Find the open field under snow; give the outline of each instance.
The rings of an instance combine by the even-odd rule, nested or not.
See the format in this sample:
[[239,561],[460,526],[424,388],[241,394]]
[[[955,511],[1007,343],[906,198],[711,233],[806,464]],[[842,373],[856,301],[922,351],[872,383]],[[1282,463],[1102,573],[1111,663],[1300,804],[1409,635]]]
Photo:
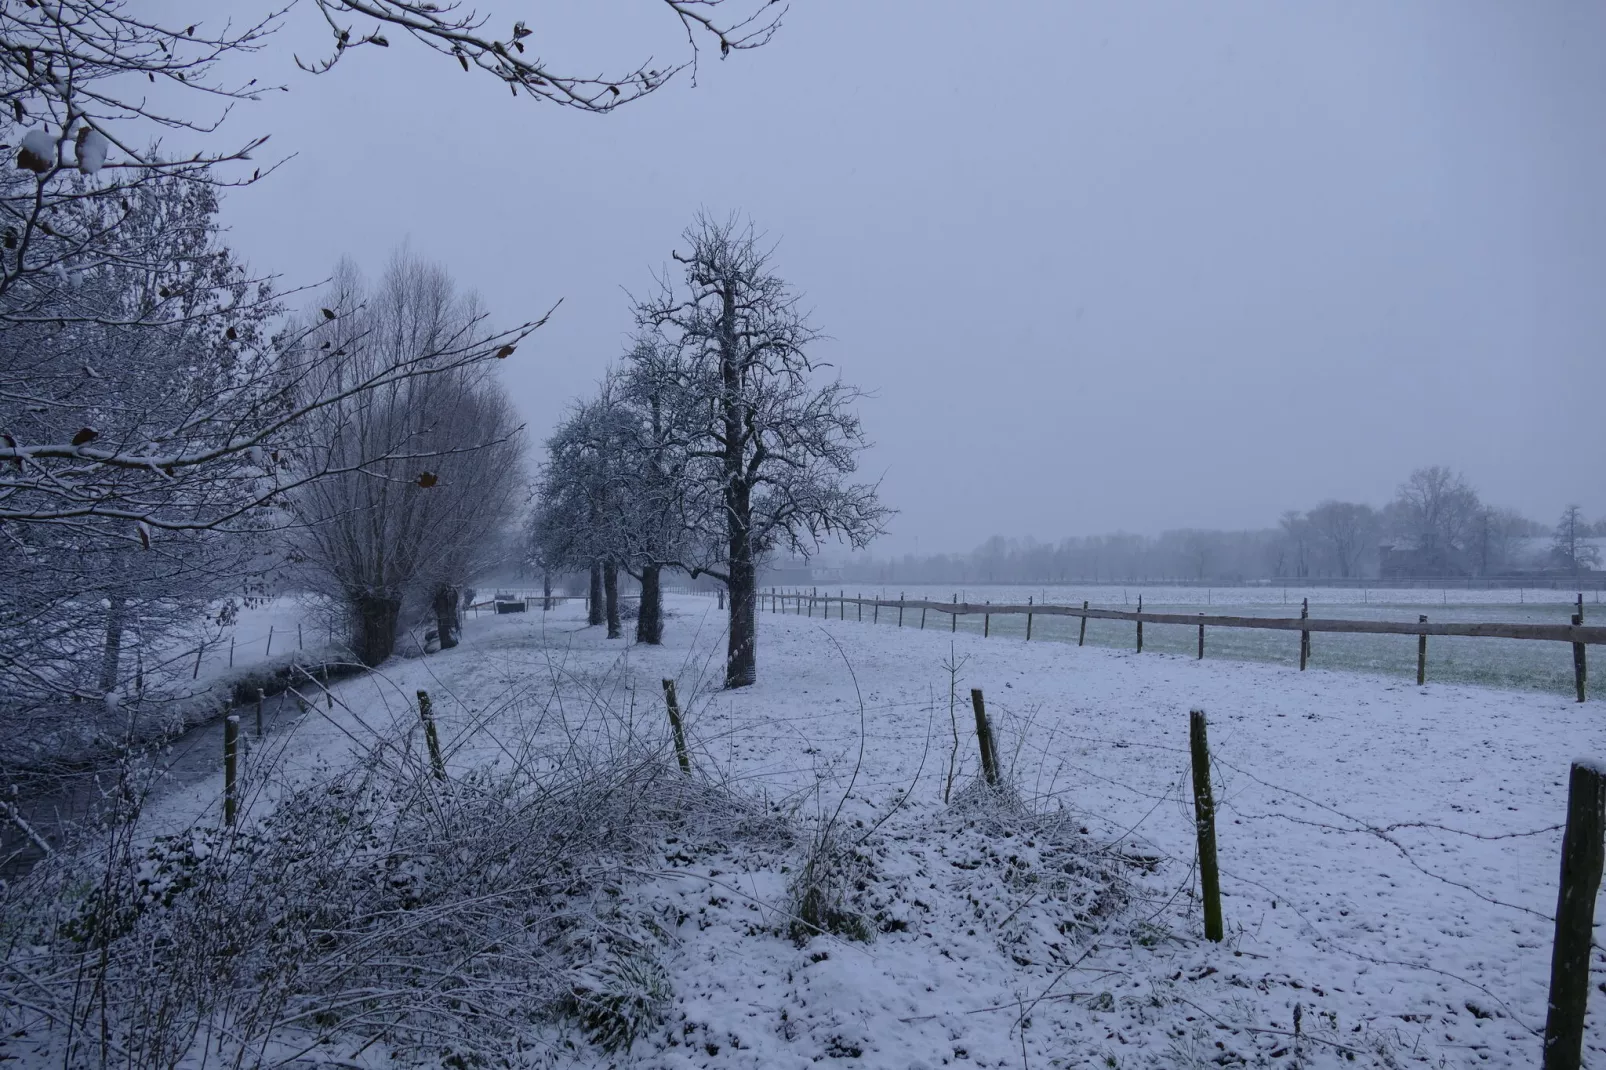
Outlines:
[[[573,1039],[541,1057],[567,1066],[806,1067],[827,1058],[870,1067],[1009,1066],[1233,1066],[1532,1066],[1539,1060],[1568,761],[1606,752],[1599,702],[1579,706],[1560,696],[1434,683],[1425,687],[1318,666],[1302,674],[1271,665],[1130,652],[761,614],[759,685],[732,693],[713,689],[724,635],[711,599],[675,597],[663,649],[637,647],[582,626],[583,608],[468,620],[464,646],[336,685],[337,707],[270,736],[301,774],[340,760],[373,730],[414,721],[413,692],[430,689],[455,770],[494,760],[525,695],[555,696],[577,714],[604,705],[644,726],[662,724],[661,677],[677,678],[698,766],[745,791],[800,804],[805,823],[835,813],[866,859],[854,902],[880,929],[868,943],[820,935],[801,948],[785,937],[787,890],[801,851],[681,850],[673,845],[629,894],[676,921],[662,955],[674,992],[668,1019],[621,1061]],[[1081,852],[1113,867],[1128,894],[1090,922],[1073,920],[1049,876],[1067,855],[1027,824],[1002,828],[942,804],[951,753],[957,753],[957,791],[976,777],[975,733],[964,696],[983,688],[1014,780],[1034,812],[1066,816]],[[1195,898],[1186,744],[1188,708],[1203,707],[1211,718],[1228,941],[1204,943]],[[173,786],[152,814],[159,829],[217,819],[217,777]],[[1598,952],[1585,1064],[1606,1060],[1606,960]],[[949,659],[958,660],[957,752],[948,707]],[[1298,1004],[1303,1040],[1290,1036]]]
[[[1313,617],[1414,622],[1421,613],[1442,622],[1569,623],[1577,592],[1557,589],[1462,590],[1246,587],[996,586],[962,588],[927,586],[905,588],[902,593],[911,600],[1023,603],[1030,597],[1038,602],[1078,606],[1086,599],[1094,607],[1134,610],[1141,594],[1144,608],[1156,612],[1297,618],[1302,600],[1308,597]],[[1574,679],[1570,646],[1558,642],[1435,636],[1429,643],[1429,679],[1562,694],[1573,693]],[[1415,678],[1416,640],[1411,636],[1318,633],[1312,636],[1313,664],[1328,667]],[[1298,666],[1298,636],[1291,633],[1216,628],[1207,632],[1207,656]],[[1145,625],[1145,651],[1192,655],[1196,650],[1197,634],[1191,626]],[[1128,650],[1134,646],[1134,626],[1124,621],[1089,620],[1086,643]],[[1037,617],[1032,638],[1076,642],[1079,622],[1071,617]],[[990,631],[996,637],[1025,638],[1024,617],[994,617]],[[1598,590],[1584,591],[1586,620],[1606,619]],[[981,617],[960,617],[959,631],[983,632]],[[862,596],[898,599],[900,590],[865,588]],[[1592,670],[1592,685],[1606,683],[1606,669],[1597,655]],[[948,616],[928,613],[927,628],[949,629]],[[919,626],[918,613],[906,618],[905,626]],[[880,624],[896,623],[895,616],[882,615]]]

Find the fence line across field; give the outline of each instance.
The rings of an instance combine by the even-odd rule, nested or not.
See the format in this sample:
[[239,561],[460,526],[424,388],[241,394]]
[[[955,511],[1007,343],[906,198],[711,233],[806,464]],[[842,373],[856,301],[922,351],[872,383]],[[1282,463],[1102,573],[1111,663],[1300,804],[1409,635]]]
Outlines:
[[1423,614],[1415,621],[1379,621],[1308,617],[1308,602],[1299,617],[1252,617],[1224,615],[1144,612],[1141,607],[1132,611],[1050,603],[1000,604],[968,602],[872,598],[772,588],[760,595],[760,601],[768,600],[770,611],[785,612],[791,605],[797,612],[813,615],[816,605],[826,617],[835,603],[839,619],[847,619],[849,606],[857,607],[854,616],[862,622],[866,606],[872,609],[872,622],[878,622],[881,611],[896,611],[900,627],[906,611],[919,610],[922,629],[928,612],[948,613],[952,631],[961,616],[983,616],[983,636],[989,636],[991,616],[1025,616],[1026,638],[1030,641],[1032,620],[1038,616],[1055,616],[1079,619],[1084,633],[1088,619],[1125,621],[1135,623],[1137,650],[1142,651],[1144,623],[1178,625],[1199,628],[1198,658],[1204,657],[1206,627],[1300,632],[1301,670],[1306,666],[1311,632],[1419,636],[1418,683],[1424,682],[1427,636],[1444,636],[1568,642],[1573,649],[1577,701],[1584,702],[1587,676],[1585,649],[1587,645],[1606,645],[1606,626],[1584,625],[1583,596],[1579,594],[1570,624],[1546,624],[1495,622],[1432,622]]

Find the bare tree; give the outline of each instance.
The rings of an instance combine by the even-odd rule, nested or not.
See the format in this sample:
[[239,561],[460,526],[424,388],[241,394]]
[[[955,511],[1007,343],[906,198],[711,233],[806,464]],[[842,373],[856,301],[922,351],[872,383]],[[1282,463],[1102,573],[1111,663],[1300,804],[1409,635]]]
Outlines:
[[1600,562],[1600,553],[1598,548],[1585,540],[1589,534],[1590,526],[1584,517],[1582,509],[1578,504],[1569,504],[1564,510],[1553,532],[1551,555],[1559,567],[1571,572],[1576,576],[1579,572],[1597,567]]
[[848,482],[866,442],[854,407],[860,392],[838,380],[820,382],[820,366],[806,352],[820,336],[798,307],[799,298],[771,268],[752,227],[700,217],[684,234],[688,252],[672,254],[683,270],[679,285],[665,277],[656,296],[636,303],[639,326],[662,334],[678,351],[685,371],[677,405],[692,429],[686,512],[695,545],[720,547],[691,568],[714,576],[728,585],[730,609],[726,685],[740,688],[756,681],[756,564],[759,556],[773,549],[810,553],[824,537],[836,536],[859,548],[879,533],[886,513],[873,485]]
[[1378,529],[1377,511],[1366,504],[1326,500],[1307,513],[1308,524],[1316,539],[1326,549],[1341,578],[1359,575],[1359,566],[1363,556],[1375,537]]
[[1389,506],[1387,519],[1397,534],[1409,540],[1416,550],[1419,568],[1428,574],[1452,575],[1466,567],[1468,549],[1477,530],[1481,505],[1476,493],[1461,475],[1443,466],[1419,468],[1398,488],[1396,498]]
[[621,637],[617,576],[620,552],[618,526],[624,489],[621,476],[622,452],[627,418],[615,398],[615,376],[606,376],[597,397],[577,405],[547,441],[547,457],[537,491],[538,506],[533,521],[531,541],[543,561],[560,567],[590,571],[589,625],[608,623],[608,638]]
[[[261,472],[246,455],[214,467],[206,480],[192,480],[189,473],[100,467],[94,452],[190,434],[202,439],[215,431],[196,423],[218,395],[268,371],[261,356],[270,318],[277,310],[220,241],[214,190],[165,178],[130,192],[121,227],[102,241],[107,257],[55,278],[34,308],[36,319],[0,319],[0,442],[39,441],[69,444],[72,452],[0,463],[0,682],[0,712],[42,711],[56,703],[110,696],[134,676],[154,685],[162,672],[133,672],[126,636],[153,648],[201,627],[211,603],[239,592],[259,562],[261,516],[241,516],[228,534],[207,530],[207,519],[246,508],[259,496]],[[130,325],[164,290],[180,295],[167,302],[161,316]],[[154,513],[170,521],[166,528],[143,520]]]
[[1283,536],[1283,542],[1286,552],[1279,558],[1277,571],[1278,575],[1291,575],[1295,578],[1306,578],[1310,573],[1312,531],[1309,519],[1297,510],[1287,510],[1280,516],[1279,523]]
[[[392,652],[399,621],[410,600],[426,603],[446,625],[443,642],[455,627],[456,598],[442,595],[466,581],[511,512],[518,479],[519,430],[493,381],[477,367],[456,367],[447,372],[404,378],[346,396],[346,403],[321,407],[304,428],[295,466],[320,476],[304,480],[288,499],[296,524],[297,556],[313,586],[349,609],[356,651],[365,664],[376,665]],[[454,353],[487,345],[476,301],[458,294],[444,271],[399,253],[372,294],[349,263],[338,271],[334,286],[344,302],[362,307],[322,341],[343,355],[327,374],[369,382],[382,368],[443,362],[450,367]],[[343,393],[338,386],[313,382],[310,391]]]

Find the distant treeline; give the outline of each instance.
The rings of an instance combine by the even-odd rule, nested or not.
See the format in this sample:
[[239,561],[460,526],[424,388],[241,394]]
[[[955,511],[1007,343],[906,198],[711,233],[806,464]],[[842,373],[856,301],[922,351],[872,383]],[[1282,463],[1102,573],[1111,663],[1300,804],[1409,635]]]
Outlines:
[[1486,505],[1460,475],[1440,466],[1415,470],[1385,507],[1329,499],[1305,511],[1285,511],[1276,527],[1235,531],[1179,528],[1153,536],[1123,533],[1069,537],[1053,542],[993,536],[967,554],[906,555],[895,559],[857,558],[840,569],[843,582],[905,583],[1017,583],[1175,581],[1235,583],[1282,579],[1298,580],[1439,577],[1493,577],[1540,571],[1580,574],[1599,568],[1606,517],[1590,523],[1578,505],[1568,506],[1555,526],[1541,524],[1513,510]]

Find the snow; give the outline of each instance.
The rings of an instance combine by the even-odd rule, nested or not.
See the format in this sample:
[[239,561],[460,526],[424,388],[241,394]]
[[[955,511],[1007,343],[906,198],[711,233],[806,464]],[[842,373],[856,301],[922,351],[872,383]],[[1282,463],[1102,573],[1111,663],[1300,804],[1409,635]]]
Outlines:
[[79,140],[77,151],[77,162],[79,170],[84,174],[94,176],[104,165],[109,147],[109,140],[98,131],[90,130]]
[[[497,712],[512,694],[565,689],[649,720],[660,715],[662,678],[676,678],[698,767],[748,791],[801,802],[806,819],[837,821],[869,854],[862,898],[888,919],[869,943],[819,935],[800,948],[785,936],[787,889],[802,858],[724,852],[667,860],[632,892],[681,920],[664,960],[675,994],[669,1020],[633,1050],[628,1064],[646,1067],[805,1067],[832,1057],[868,1067],[1307,1065],[1435,1066],[1534,1066],[1544,1022],[1567,771],[1575,753],[1606,754],[1598,707],[1543,694],[1432,684],[1422,689],[1387,677],[1155,654],[760,613],[758,685],[729,693],[716,688],[724,634],[713,599],[674,596],[663,648],[638,647],[583,626],[583,604],[539,614],[469,617],[462,646],[335,685],[336,710],[311,712],[284,744],[302,773],[338,759],[365,730],[416,718],[406,700],[427,687],[455,770],[494,758]],[[1010,874],[1048,872],[1052,844],[1028,832],[991,832],[941,801],[956,723],[960,788],[976,778],[970,687],[982,688],[1012,778],[1035,811],[1067,818],[1085,845],[1153,861],[1153,868],[1117,863],[1132,896],[1093,930],[1051,935],[1065,910],[1050,897],[1014,892]],[[1227,941],[1205,942],[1197,905],[1187,731],[1190,706],[1209,714]],[[218,778],[175,792],[152,809],[162,825],[217,819]],[[1606,1059],[1606,1028],[1597,994],[1586,1032],[1585,1064]],[[560,1066],[618,1064],[579,1040],[556,1050]],[[957,721],[949,722],[947,664],[956,665]],[[1591,988],[1606,977],[1597,951]]]

